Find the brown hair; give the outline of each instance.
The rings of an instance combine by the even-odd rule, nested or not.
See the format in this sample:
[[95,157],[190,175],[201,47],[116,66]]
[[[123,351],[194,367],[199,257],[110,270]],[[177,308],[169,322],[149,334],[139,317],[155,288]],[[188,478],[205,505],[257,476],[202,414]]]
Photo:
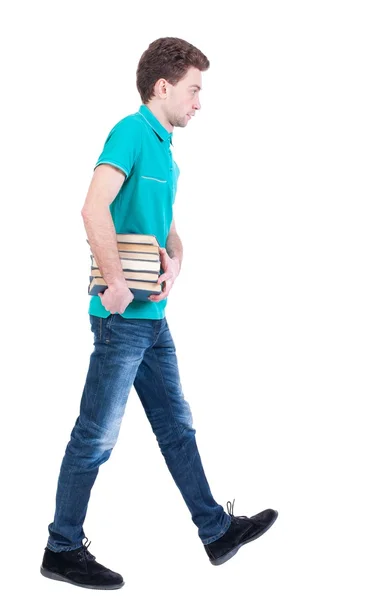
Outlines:
[[139,62],[136,73],[136,84],[143,103],[147,102],[154,96],[154,85],[160,78],[164,78],[172,85],[176,85],[186,74],[190,67],[194,67],[202,71],[206,71],[210,65],[208,58],[196,47],[182,39],[173,37],[164,37],[156,40],[150,44],[148,48],[142,55]]

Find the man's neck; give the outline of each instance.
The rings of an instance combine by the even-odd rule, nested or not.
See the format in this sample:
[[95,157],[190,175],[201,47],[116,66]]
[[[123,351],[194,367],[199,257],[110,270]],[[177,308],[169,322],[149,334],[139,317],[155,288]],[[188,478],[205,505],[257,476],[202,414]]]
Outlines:
[[149,109],[162,125],[169,133],[173,132],[174,128],[166,118],[163,111],[162,110],[160,105],[156,103],[153,103],[153,101],[149,101],[146,105],[148,109]]

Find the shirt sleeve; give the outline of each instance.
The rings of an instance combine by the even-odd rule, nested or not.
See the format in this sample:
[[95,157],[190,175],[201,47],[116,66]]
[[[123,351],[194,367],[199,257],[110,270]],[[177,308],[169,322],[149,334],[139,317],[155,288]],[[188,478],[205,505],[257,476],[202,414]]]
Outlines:
[[106,140],[102,151],[95,165],[94,169],[101,164],[110,164],[120,169],[125,174],[126,180],[131,173],[132,169],[141,149],[142,135],[142,124],[130,116],[121,120],[111,129]]

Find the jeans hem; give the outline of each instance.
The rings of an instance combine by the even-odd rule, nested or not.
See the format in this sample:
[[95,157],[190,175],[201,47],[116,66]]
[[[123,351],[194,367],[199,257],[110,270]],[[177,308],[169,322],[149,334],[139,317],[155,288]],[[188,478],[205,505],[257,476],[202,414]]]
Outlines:
[[76,545],[72,546],[68,546],[62,547],[64,546],[59,547],[54,545],[49,542],[47,542],[46,547],[50,550],[54,552],[71,551],[79,548],[82,547],[82,542]]
[[225,525],[219,534],[216,535],[206,539],[207,540],[202,540],[203,544],[206,545],[211,543],[217,540],[225,534],[229,527],[231,523],[231,518],[230,516],[226,514],[227,520]]

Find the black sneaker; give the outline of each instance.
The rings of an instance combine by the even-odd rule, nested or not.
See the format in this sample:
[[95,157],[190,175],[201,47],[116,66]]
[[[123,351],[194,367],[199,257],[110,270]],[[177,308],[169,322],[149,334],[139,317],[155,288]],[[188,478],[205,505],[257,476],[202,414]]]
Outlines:
[[234,499],[233,503],[227,501],[227,508],[231,518],[231,525],[222,537],[211,543],[204,546],[211,563],[214,565],[220,565],[232,558],[238,551],[240,547],[258,538],[270,528],[277,518],[278,512],[272,509],[267,509],[251,517],[241,516],[234,516],[233,511]]
[[97,563],[94,556],[87,550],[91,542],[88,545],[84,544],[79,548],[69,551],[54,552],[46,547],[45,550],[42,563],[40,570],[42,575],[48,578],[69,583],[86,588],[108,590],[121,588],[124,584],[122,576]]

